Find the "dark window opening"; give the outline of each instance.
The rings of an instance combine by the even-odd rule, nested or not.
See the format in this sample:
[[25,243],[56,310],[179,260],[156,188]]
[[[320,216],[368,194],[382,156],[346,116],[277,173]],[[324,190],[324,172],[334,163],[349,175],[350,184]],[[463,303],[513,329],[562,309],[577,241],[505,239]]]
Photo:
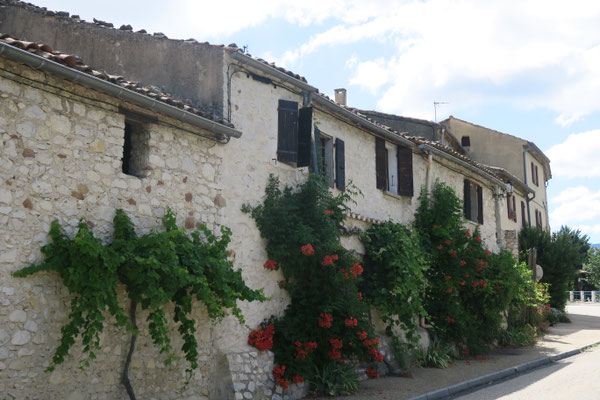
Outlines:
[[298,103],[293,101],[279,100],[278,111],[278,132],[277,155],[277,160],[294,167],[305,167],[309,166],[310,160],[310,155],[312,131],[312,107],[307,107],[298,109]]
[[149,155],[149,133],[144,130],[143,125],[127,121],[126,120],[125,125],[122,165],[122,172],[125,174],[142,178],[146,177]]
[[464,212],[465,218],[471,221],[483,224],[483,194],[482,187],[466,179],[464,181],[464,193],[463,200]]
[[390,143],[381,138],[376,138],[375,148],[376,152],[376,188],[402,196],[412,197],[414,195],[413,182],[412,149]]
[[461,145],[464,147],[469,147],[470,145],[470,137],[468,136],[462,136],[461,139]]

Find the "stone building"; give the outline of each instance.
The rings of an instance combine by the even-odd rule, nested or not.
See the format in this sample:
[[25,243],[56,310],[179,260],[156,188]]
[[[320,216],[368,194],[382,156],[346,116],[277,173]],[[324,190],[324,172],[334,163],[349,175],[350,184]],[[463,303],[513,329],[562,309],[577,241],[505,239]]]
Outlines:
[[[109,328],[103,336],[103,352],[88,370],[78,371],[76,351],[52,375],[43,373],[68,313],[68,295],[55,276],[43,275],[18,280],[9,276],[12,271],[40,260],[40,248],[45,242],[50,221],[56,219],[73,229],[81,217],[88,219],[95,234],[108,238],[115,209],[122,208],[131,215],[140,233],[158,225],[168,206],[188,229],[200,222],[213,229],[225,224],[233,231],[230,254],[250,288],[263,288],[270,302],[241,305],[248,326],[242,326],[233,318],[227,318],[217,326],[208,323],[205,313],[198,311],[201,366],[188,386],[182,385],[182,367],[165,368],[158,353],[143,336],[131,371],[136,391],[145,398],[168,399],[236,398],[273,399],[301,397],[303,388],[294,387],[283,395],[271,378],[272,357],[246,345],[248,333],[267,317],[283,312],[289,298],[277,283],[282,278],[262,268],[267,255],[260,234],[251,218],[241,211],[243,203],[259,204],[270,174],[277,175],[283,184],[295,184],[307,178],[310,168],[327,176],[332,191],[344,190],[350,181],[364,194],[355,198],[346,222],[353,232],[384,220],[411,223],[422,186],[428,188],[438,179],[452,186],[465,201],[466,225],[479,230],[492,252],[502,247],[507,184],[502,172],[470,158],[441,126],[433,126],[441,137],[403,133],[362,112],[327,98],[300,76],[242,52],[236,47],[169,39],[158,33],[133,32],[128,25],[117,29],[102,20],[89,23],[67,13],[55,13],[20,2],[2,0],[0,31],[6,33],[0,41],[0,97],[2,138],[0,204],[0,276],[2,284],[0,320],[0,391],[31,399],[48,393],[66,398],[116,399],[125,397],[118,378],[128,335]],[[356,235],[344,237],[344,245],[360,254],[365,251]],[[513,183],[515,191],[527,190]]]

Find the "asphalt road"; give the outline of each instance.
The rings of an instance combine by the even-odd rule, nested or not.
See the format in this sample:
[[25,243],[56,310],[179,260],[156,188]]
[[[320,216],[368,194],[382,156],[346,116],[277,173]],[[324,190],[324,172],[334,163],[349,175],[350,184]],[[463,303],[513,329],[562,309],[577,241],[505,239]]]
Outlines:
[[537,369],[512,379],[506,380],[455,398],[457,400],[485,400],[492,399],[519,400],[542,399],[547,400],[562,399],[595,400],[600,399],[600,345],[578,355],[554,363],[549,366]]

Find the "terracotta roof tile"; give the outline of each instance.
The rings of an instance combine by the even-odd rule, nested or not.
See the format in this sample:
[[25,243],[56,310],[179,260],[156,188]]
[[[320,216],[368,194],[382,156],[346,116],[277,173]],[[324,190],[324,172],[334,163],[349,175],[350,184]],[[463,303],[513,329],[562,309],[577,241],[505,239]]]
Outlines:
[[0,33],[0,42],[25,50],[47,59],[88,74],[98,78],[158,100],[162,102],[214,121],[229,127],[233,127],[233,125],[222,118],[215,115],[209,112],[198,109],[173,98],[168,94],[156,89],[142,86],[136,82],[125,80],[122,76],[109,74],[104,71],[96,70],[82,62],[80,58],[76,56],[55,51],[49,46],[45,44],[20,40]]

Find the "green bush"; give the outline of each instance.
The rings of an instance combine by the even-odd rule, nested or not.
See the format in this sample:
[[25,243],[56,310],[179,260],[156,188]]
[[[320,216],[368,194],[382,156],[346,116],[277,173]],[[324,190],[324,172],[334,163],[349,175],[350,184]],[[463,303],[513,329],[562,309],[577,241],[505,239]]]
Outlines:
[[542,281],[549,284],[550,302],[552,307],[563,310],[567,300],[566,293],[576,276],[577,270],[581,269],[587,260],[587,253],[590,247],[588,237],[581,234],[579,230],[574,231],[567,227],[562,226],[560,230],[551,235],[546,231],[528,227],[523,228],[519,234],[519,248],[521,260],[526,262],[528,255],[527,251],[531,248],[537,248],[537,264],[541,265],[544,271]]
[[450,346],[442,344],[431,344],[427,349],[419,348],[415,351],[415,363],[421,367],[446,368],[450,365],[453,360],[453,352]]
[[478,231],[472,232],[464,227],[463,209],[462,203],[452,188],[436,181],[431,193],[421,192],[420,204],[416,214],[415,225],[421,239],[422,246],[429,254],[430,268],[425,272],[428,284],[425,290],[424,306],[429,315],[435,334],[442,342],[456,343],[465,354],[479,354],[487,351],[501,333],[502,314],[513,301],[520,301],[526,277],[523,273],[523,267],[518,265],[510,252],[502,251],[498,254],[493,254],[486,249]]
[[[365,295],[367,302],[377,310],[387,326],[387,335],[392,338],[396,338],[391,328],[397,326],[404,330],[407,341],[412,344],[417,343],[419,339],[418,330],[418,317],[426,315],[422,302],[422,292],[425,281],[424,272],[427,268],[426,257],[421,248],[418,236],[414,231],[402,225],[390,221],[380,225],[374,225],[364,234],[363,239],[366,252],[364,260],[365,268],[361,289]],[[400,344],[395,343],[397,349]]]
[[315,385],[327,378],[328,392],[348,392],[351,388],[336,365],[343,360],[381,361],[382,356],[376,349],[377,344],[369,318],[369,306],[363,301],[357,285],[360,280],[363,269],[352,252],[343,248],[340,243],[341,228],[350,198],[350,189],[334,197],[323,178],[313,176],[296,188],[286,187],[281,191],[278,179],[271,176],[266,189],[266,196],[262,204],[255,207],[244,206],[243,211],[250,212],[266,242],[268,258],[264,268],[281,270],[285,280],[280,284],[290,295],[291,301],[283,316],[269,318],[262,326],[274,325],[272,350],[275,355],[276,369],[274,373],[277,383],[285,388],[292,381],[296,382],[306,380]]

